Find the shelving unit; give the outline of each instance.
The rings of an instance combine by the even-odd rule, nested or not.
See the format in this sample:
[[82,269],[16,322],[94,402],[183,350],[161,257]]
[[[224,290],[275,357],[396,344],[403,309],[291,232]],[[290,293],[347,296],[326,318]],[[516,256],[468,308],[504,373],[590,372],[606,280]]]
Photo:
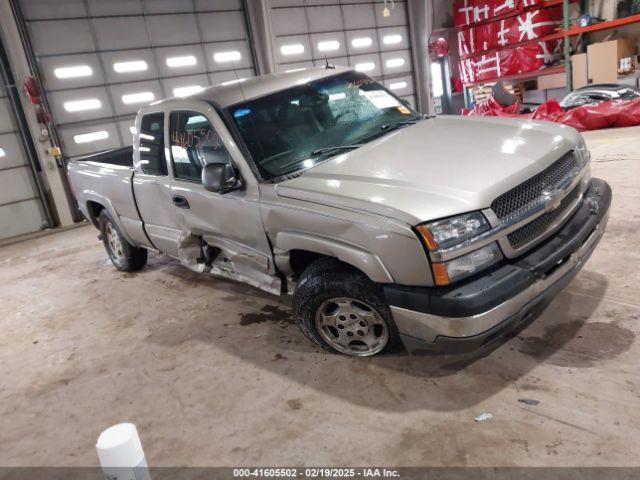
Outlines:
[[[521,74],[502,77],[500,79],[509,81],[534,79],[542,76],[566,72],[566,78],[567,92],[572,91],[571,52],[570,38],[587,33],[595,32],[619,27],[636,23],[640,23],[640,14],[603,22],[586,27],[570,26],[569,5],[578,0],[550,0],[544,3],[544,7],[563,5],[563,27],[554,33],[539,38],[510,45],[510,47],[517,47],[544,41],[550,41],[564,39],[563,51],[564,60],[562,65],[557,65],[540,70]],[[478,81],[464,86],[463,92],[465,100],[465,106],[469,104],[470,88],[488,82]],[[504,19],[519,14],[514,12],[506,15],[489,19],[477,25]],[[482,54],[491,54],[501,49],[488,49]],[[467,59],[478,54],[460,56],[461,60]]]

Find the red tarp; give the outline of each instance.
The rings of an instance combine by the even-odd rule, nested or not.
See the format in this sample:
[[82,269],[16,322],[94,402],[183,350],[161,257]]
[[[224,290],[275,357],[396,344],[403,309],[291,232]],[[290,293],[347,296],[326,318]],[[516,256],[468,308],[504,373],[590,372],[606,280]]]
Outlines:
[[556,61],[561,51],[562,40],[553,40],[534,43],[516,47],[506,48],[486,54],[482,54],[460,61],[460,71],[464,84],[467,84],[495,79],[501,77],[536,71]]
[[477,105],[472,110],[464,109],[462,115],[475,115],[526,118],[534,120],[546,120],[565,124],[573,127],[580,131],[595,130],[604,128],[636,126],[640,125],[640,97],[632,100],[613,100],[577,107],[566,111],[561,107],[556,99],[552,99],[540,105],[532,114],[518,114],[520,104],[517,102],[510,106],[504,107],[497,102],[492,95],[488,100]]
[[562,22],[562,7],[550,7],[542,9],[530,11],[519,15],[473,27],[459,30],[457,34],[459,55],[464,56],[492,49],[503,48],[515,44],[540,38],[553,33]]
[[497,17],[501,17],[507,14],[517,12],[522,12],[532,7],[539,6],[542,4],[542,0],[456,0],[454,3],[454,24],[456,28],[460,28],[473,25]]

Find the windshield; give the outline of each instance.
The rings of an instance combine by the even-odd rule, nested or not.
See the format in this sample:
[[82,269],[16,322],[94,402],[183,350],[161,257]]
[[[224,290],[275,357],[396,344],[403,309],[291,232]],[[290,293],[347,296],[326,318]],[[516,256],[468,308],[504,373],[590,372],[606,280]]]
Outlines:
[[231,106],[227,108],[261,173],[266,180],[308,168],[331,156],[358,146],[390,130],[392,126],[399,126],[407,122],[416,121],[423,118],[381,85],[365,75],[355,72],[348,72],[287,89],[270,95]]

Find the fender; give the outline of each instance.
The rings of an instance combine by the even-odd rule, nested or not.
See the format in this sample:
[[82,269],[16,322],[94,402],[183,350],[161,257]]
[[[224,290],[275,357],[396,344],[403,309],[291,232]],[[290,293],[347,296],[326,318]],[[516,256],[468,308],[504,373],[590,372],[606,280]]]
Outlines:
[[290,269],[288,262],[288,251],[301,249],[314,252],[320,254],[334,257],[362,271],[373,281],[379,283],[395,283],[392,276],[379,257],[356,246],[328,237],[299,232],[284,231],[276,234],[274,249],[275,260],[278,267],[285,272]]
[[127,229],[124,225],[123,220],[118,214],[111,201],[107,198],[94,191],[88,191],[86,190],[82,192],[84,202],[81,209],[83,214],[89,219],[90,213],[87,204],[89,202],[94,202],[100,204],[108,211],[120,231],[127,241],[133,245],[139,245],[139,243],[130,236]]

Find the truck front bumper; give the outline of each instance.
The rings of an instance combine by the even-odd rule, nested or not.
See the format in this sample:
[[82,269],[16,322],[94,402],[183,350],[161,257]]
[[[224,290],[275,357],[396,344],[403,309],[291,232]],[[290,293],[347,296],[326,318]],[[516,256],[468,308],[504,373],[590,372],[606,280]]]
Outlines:
[[584,265],[599,242],[605,230],[611,201],[611,188],[601,179],[592,179],[579,208],[556,234],[519,258],[506,262],[470,280],[448,287],[418,287],[395,285],[384,285],[384,292],[403,343],[411,354],[425,352],[465,353],[483,347],[519,330],[532,321],[548,304],[558,292],[568,284]]

